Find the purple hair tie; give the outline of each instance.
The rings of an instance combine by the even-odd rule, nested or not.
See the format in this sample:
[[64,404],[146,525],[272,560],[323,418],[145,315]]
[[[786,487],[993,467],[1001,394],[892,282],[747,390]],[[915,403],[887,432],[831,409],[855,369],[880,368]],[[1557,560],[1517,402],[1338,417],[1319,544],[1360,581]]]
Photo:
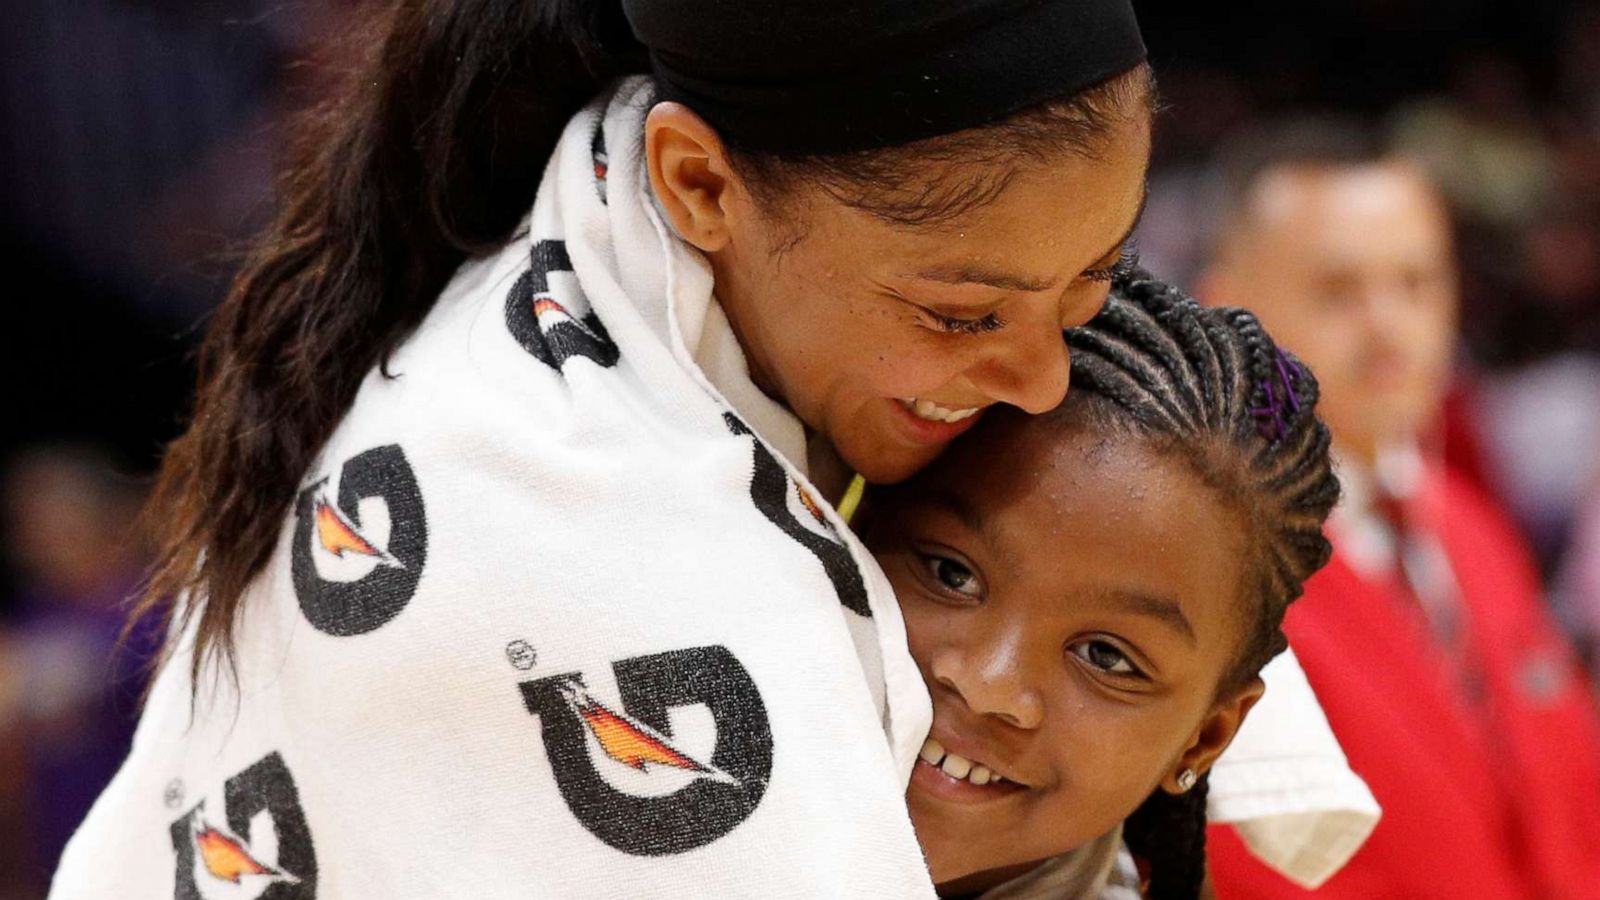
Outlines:
[[1289,434],[1289,418],[1299,413],[1301,406],[1293,382],[1302,377],[1303,371],[1297,362],[1279,347],[1275,356],[1275,372],[1282,389],[1281,393],[1274,390],[1273,379],[1270,374],[1264,385],[1266,405],[1248,410],[1257,421],[1258,433],[1272,442],[1283,441]]

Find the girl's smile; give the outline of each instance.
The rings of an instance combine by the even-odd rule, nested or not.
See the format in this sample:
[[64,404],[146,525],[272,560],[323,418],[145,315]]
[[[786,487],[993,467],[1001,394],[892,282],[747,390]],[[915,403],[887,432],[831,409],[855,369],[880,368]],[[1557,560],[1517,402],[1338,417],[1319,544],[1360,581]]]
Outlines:
[[[950,802],[967,804],[991,802],[1028,789],[1028,785],[1016,779],[1011,769],[978,750],[960,753],[930,735],[925,742],[914,770],[911,783],[913,790],[921,790],[936,798]],[[953,746],[967,747],[947,735]]]

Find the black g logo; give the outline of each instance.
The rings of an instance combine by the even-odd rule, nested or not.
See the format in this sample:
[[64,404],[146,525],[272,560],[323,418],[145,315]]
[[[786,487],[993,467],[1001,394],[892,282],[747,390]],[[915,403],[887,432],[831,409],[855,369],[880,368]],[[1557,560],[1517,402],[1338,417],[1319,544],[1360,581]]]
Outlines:
[[[627,659],[612,664],[621,696],[620,710],[591,696],[578,673],[567,673],[520,684],[527,711],[540,718],[543,742],[563,799],[581,824],[602,841],[623,852],[643,856],[675,855],[707,844],[734,830],[756,809],[767,788],[773,762],[772,736],[764,703],[748,672],[724,646],[709,646]],[[691,753],[674,740],[668,714],[671,708],[698,705],[708,710],[715,729],[715,746],[707,753]],[[624,776],[632,790],[617,787],[617,777]],[[614,773],[609,781],[601,767]]]
[[415,594],[427,557],[428,533],[422,497],[411,467],[399,445],[387,445],[368,450],[348,460],[341,469],[336,496],[330,493],[326,477],[301,491],[296,505],[297,520],[291,557],[293,584],[304,616],[318,631],[337,636],[361,635],[378,629],[400,613]]
[[[203,799],[169,827],[176,863],[175,900],[218,900],[245,897],[255,900],[315,900],[318,871],[313,844],[293,779],[280,754],[273,752],[225,782],[222,811],[208,811]],[[253,824],[261,825],[264,812],[275,835],[269,841],[253,831]]]
[[619,348],[611,339],[597,314],[591,311],[580,289],[558,300],[551,289],[549,275],[554,272],[571,272],[572,266],[563,241],[547,240],[534,244],[531,253],[531,268],[517,279],[507,297],[505,315],[508,329],[522,347],[542,362],[559,372],[572,357],[584,357],[603,367],[615,366],[620,356]]

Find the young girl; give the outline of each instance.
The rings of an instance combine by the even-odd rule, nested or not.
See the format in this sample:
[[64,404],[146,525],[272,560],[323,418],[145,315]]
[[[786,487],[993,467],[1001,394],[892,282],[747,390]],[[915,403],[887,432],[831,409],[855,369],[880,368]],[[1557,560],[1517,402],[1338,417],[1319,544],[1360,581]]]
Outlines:
[[1202,877],[1206,774],[1264,690],[1258,671],[1286,645],[1279,628],[1287,605],[1331,553],[1320,529],[1339,492],[1329,461],[1329,432],[1313,413],[1318,387],[1310,373],[1276,347],[1251,314],[1237,309],[1203,309],[1174,289],[1141,275],[1119,290],[1089,325],[1068,332],[1074,388],[1059,408],[1041,416],[995,414],[912,481],[876,494],[862,522],[863,538],[885,569],[904,611],[912,652],[933,695],[934,721],[907,793],[913,821],[941,894],[995,896],[1098,896],[1105,888],[1121,837],[1151,865],[1149,897],[1195,897]]

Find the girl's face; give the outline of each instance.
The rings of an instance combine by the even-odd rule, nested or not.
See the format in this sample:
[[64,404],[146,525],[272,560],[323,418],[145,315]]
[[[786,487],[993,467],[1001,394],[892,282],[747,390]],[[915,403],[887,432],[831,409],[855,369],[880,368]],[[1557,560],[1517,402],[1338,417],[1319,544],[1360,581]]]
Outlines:
[[1228,742],[1260,690],[1259,683],[1221,699],[1216,688],[1241,647],[1243,523],[1180,461],[1160,456],[1136,441],[1105,438],[1084,427],[1004,415],[953,448],[916,481],[882,495],[865,526],[869,545],[889,576],[904,613],[911,649],[933,698],[933,727],[907,792],[912,818],[936,883],[973,888],[1090,841],[1114,828],[1158,787],[1172,788],[1185,767],[1202,775]]
[[[818,186],[803,187],[776,212],[754,198],[710,137],[696,135],[702,124],[681,107],[664,103],[652,111],[647,129],[654,187],[678,232],[706,253],[714,271],[717,295],[744,349],[756,384],[786,404],[809,428],[827,437],[846,463],[876,484],[902,480],[929,462],[988,407],[1001,402],[1037,413],[1057,406],[1067,388],[1068,361],[1061,330],[1087,321],[1105,302],[1108,280],[1142,207],[1149,150],[1149,117],[1137,114],[1106,134],[1099,160],[1064,153],[1046,166],[1005,159],[988,168],[929,169],[928,192],[964,186],[999,190],[972,210],[935,225],[898,225],[846,205]],[[1023,166],[1007,177],[995,178],[997,168]]]

